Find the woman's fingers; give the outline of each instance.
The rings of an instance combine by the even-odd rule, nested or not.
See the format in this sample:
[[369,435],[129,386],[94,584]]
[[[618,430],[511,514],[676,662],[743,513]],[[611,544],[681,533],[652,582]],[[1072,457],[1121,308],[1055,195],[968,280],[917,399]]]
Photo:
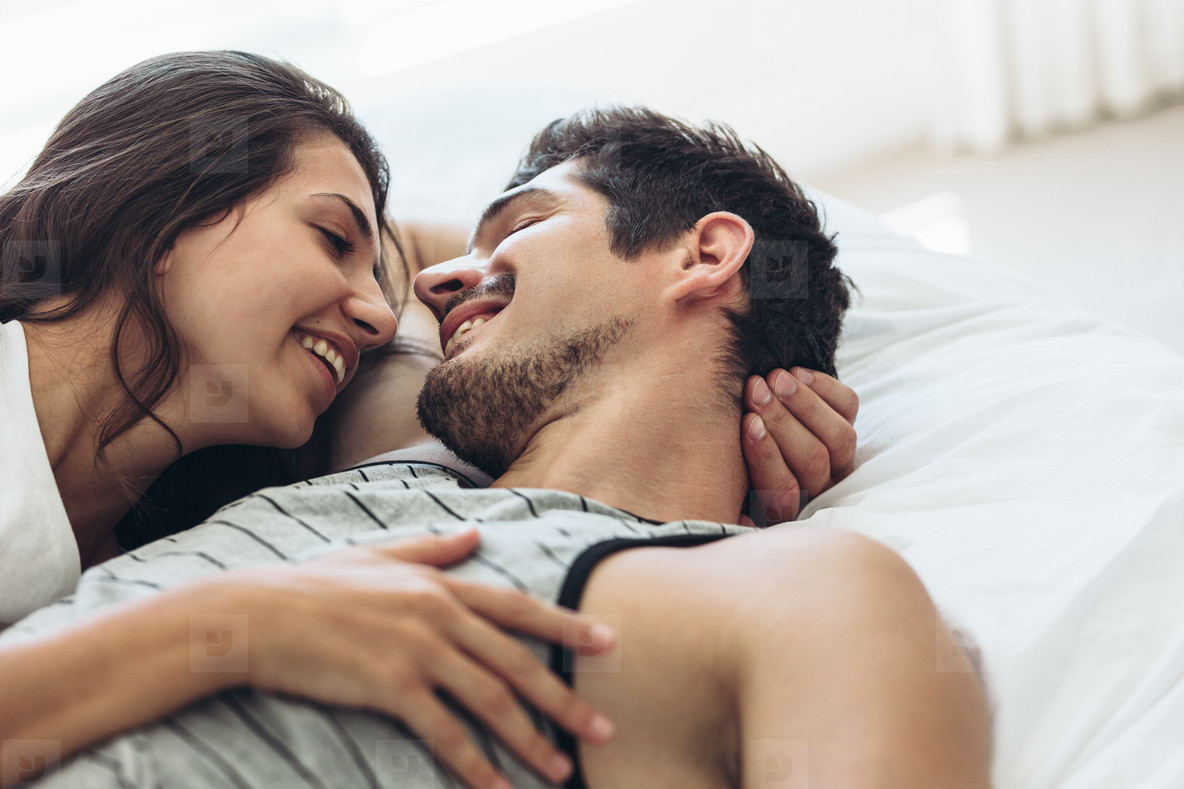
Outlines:
[[[516,590],[491,586],[440,574],[436,579],[470,609],[499,625],[549,642],[558,643],[584,654],[599,654],[615,646],[615,635],[610,627],[585,617],[574,611],[549,603]],[[389,558],[437,567],[461,561],[472,553],[480,543],[480,535],[475,527],[461,532],[412,538],[367,547]]]
[[[501,678],[524,699],[571,733],[597,745],[611,738],[613,729],[610,722],[542,663],[527,647],[493,625],[500,625],[586,652],[599,653],[614,646],[615,640],[606,626],[591,623],[594,642],[587,641],[580,633],[588,631],[588,621],[579,621],[573,616],[557,616],[536,601],[516,592],[468,583],[463,590],[452,587],[455,594],[476,614],[457,623],[450,635],[462,648]],[[507,614],[506,598],[522,597],[525,604],[511,603]]]
[[[486,724],[492,734],[497,737],[527,765],[553,782],[560,783],[568,777],[572,763],[535,726],[521,705],[512,685],[495,674],[491,674],[482,666],[457,652],[449,652],[433,665],[433,681],[459,704]],[[538,663],[528,651],[518,659]]]
[[[810,496],[817,496],[832,484],[847,475],[854,466],[856,436],[853,423],[859,405],[854,391],[829,376],[796,368],[798,375],[775,369],[766,379],[752,378],[746,390],[746,402],[752,411],[760,415],[780,448],[783,457]],[[827,400],[813,390],[814,385],[824,390],[831,400]],[[809,387],[799,376],[811,379]]]
[[509,622],[528,627],[544,622],[540,629],[549,631],[559,619],[559,629],[578,633],[584,622],[574,623],[559,610],[549,611],[549,606],[517,592],[439,576],[442,595],[421,608],[426,615],[414,641],[404,638],[403,673],[420,677],[412,682],[397,681],[389,712],[400,717],[421,738],[430,741],[437,756],[467,782],[485,787],[497,777],[480,750],[474,748],[469,733],[445,707],[432,707],[426,715],[405,700],[419,697],[422,687],[445,691],[458,705],[486,724],[488,730],[526,763],[553,782],[563,782],[571,770],[570,762],[535,726],[523,708],[519,698],[577,736],[599,745],[612,736],[612,724],[547,668],[528,648],[503,632],[481,612],[489,611]]
[[571,767],[566,758],[535,729],[519,698],[577,736],[599,745],[612,736],[612,725],[519,641],[502,631],[502,627],[585,652],[598,653],[616,646],[613,630],[576,613],[520,592],[452,577],[435,568],[463,560],[479,545],[480,534],[469,531],[352,548],[273,571],[290,591],[281,597],[289,608],[298,598],[312,611],[299,617],[303,623],[322,617],[320,655],[311,655],[306,639],[285,638],[276,652],[297,656],[258,664],[274,669],[258,682],[262,687],[305,695],[330,703],[375,707],[403,720],[462,780],[473,786],[493,786],[500,777],[468,732],[434,693],[444,691],[538,772],[553,781],[563,781]]
[[398,695],[393,701],[388,712],[400,719],[423,743],[430,756],[447,766],[456,776],[473,789],[512,789],[506,778],[497,770],[471,738],[469,730],[459,722],[454,714],[424,685],[415,691]]
[[[831,460],[827,445],[792,409],[805,410],[805,401],[812,399],[811,407],[820,403],[831,414],[813,414],[815,423],[822,422],[826,429],[833,432],[835,423],[840,423],[850,428],[843,418],[824,404],[820,399],[785,371],[779,370],[769,374],[768,379],[755,378],[748,388],[747,400],[755,413],[760,416],[785,464],[804,492],[811,498],[820,494],[831,485]],[[773,458],[773,474],[780,474],[780,469]],[[764,486],[777,480],[757,479]]]
[[476,528],[470,528],[463,531],[409,538],[389,543],[376,544],[368,547],[387,557],[413,563],[442,567],[461,561],[474,551],[480,543],[480,537]]
[[808,386],[812,392],[816,394],[832,409],[844,418],[849,424],[854,425],[858,413],[859,401],[857,393],[851,388],[829,375],[816,371],[795,367],[790,372],[800,381]]
[[829,375],[794,367],[793,374],[779,368],[764,378],[756,376],[749,379],[745,392],[745,404],[754,413],[744,420],[743,446],[754,492],[767,510],[766,516],[771,523],[794,518],[804,500],[817,496],[854,469],[856,436],[853,424],[858,412],[858,397],[854,391]]
[[744,416],[742,427],[742,447],[750,478],[750,489],[749,513],[751,525],[759,527],[795,520],[800,510],[801,489],[798,481],[782,456],[777,440],[770,434],[766,425],[758,414],[749,413]]
[[858,397],[854,390],[826,374],[795,367],[791,374],[785,371],[775,371],[769,377],[777,398],[804,427],[825,446],[829,476],[821,490],[814,491],[812,484],[806,484],[806,490],[815,497],[831,485],[847,476],[854,468],[856,441],[856,433],[853,426],[858,412]]
[[471,609],[497,625],[550,642],[561,644],[582,654],[600,654],[615,646],[615,634],[609,626],[595,621],[576,612],[533,597],[514,589],[500,588],[454,578],[447,578],[446,582],[450,590],[457,598]]

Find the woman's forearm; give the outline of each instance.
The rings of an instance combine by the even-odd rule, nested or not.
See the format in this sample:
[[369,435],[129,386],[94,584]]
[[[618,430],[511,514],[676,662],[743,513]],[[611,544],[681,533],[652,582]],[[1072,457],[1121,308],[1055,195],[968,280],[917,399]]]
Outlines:
[[247,686],[334,706],[376,711],[401,721],[419,737],[436,743],[435,756],[473,786],[487,786],[497,772],[468,736],[454,737],[463,725],[454,715],[424,716],[441,689],[488,724],[495,735],[520,747],[519,754],[534,768],[558,781],[567,776],[551,772],[558,753],[514,702],[519,698],[583,739],[601,744],[611,733],[611,725],[502,628],[594,654],[614,646],[602,627],[577,613],[513,590],[450,577],[438,570],[465,560],[481,541],[475,529],[346,548],[294,564],[278,563],[243,566],[92,615],[86,622],[33,641],[0,648],[0,785],[26,781],[64,756],[115,733],[165,716],[182,706],[223,689]]
[[[246,682],[245,630],[235,617],[232,588],[215,578],[109,610],[77,625],[37,639],[0,648],[0,739],[4,746],[3,765],[21,764],[22,748],[35,748],[61,758],[91,743],[162,716],[202,696]],[[7,781],[12,771],[5,769],[3,781]],[[27,758],[24,763],[36,765],[36,759]]]

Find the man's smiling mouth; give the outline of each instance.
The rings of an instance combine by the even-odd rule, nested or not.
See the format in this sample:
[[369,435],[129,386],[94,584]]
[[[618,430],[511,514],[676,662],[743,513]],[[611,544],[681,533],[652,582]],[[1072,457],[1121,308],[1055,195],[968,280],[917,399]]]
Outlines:
[[462,337],[492,319],[511,303],[515,287],[515,276],[509,272],[502,272],[472,288],[452,296],[438,315],[440,322],[440,339],[445,358],[449,357]]
[[460,339],[470,331],[483,325],[497,313],[493,312],[491,313],[485,313],[465,321],[453,332],[444,349],[444,356],[447,358]]

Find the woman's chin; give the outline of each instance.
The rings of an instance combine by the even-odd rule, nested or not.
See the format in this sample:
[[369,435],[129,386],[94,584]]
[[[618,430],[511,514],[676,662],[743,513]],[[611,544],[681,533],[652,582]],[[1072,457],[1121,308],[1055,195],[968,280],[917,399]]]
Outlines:
[[250,440],[235,442],[252,444],[280,449],[296,449],[308,443],[313,434],[316,414],[310,414],[297,420],[286,422],[282,424],[269,424],[260,426],[258,430],[248,431],[252,436]]
[[286,435],[279,441],[273,444],[276,448],[285,449],[297,449],[307,444],[313,435],[313,425],[310,421],[306,428],[301,429],[299,432],[291,432]]

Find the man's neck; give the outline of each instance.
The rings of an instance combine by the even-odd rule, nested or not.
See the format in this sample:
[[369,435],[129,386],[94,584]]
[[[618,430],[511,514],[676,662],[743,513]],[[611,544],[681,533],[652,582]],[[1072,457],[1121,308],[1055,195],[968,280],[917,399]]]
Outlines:
[[664,522],[691,519],[736,523],[748,484],[740,443],[739,413],[719,406],[713,380],[700,387],[683,387],[674,391],[655,375],[641,393],[635,387],[626,394],[605,397],[568,415],[555,419],[536,432],[516,462],[492,486],[561,489],[600,501],[645,518]]

